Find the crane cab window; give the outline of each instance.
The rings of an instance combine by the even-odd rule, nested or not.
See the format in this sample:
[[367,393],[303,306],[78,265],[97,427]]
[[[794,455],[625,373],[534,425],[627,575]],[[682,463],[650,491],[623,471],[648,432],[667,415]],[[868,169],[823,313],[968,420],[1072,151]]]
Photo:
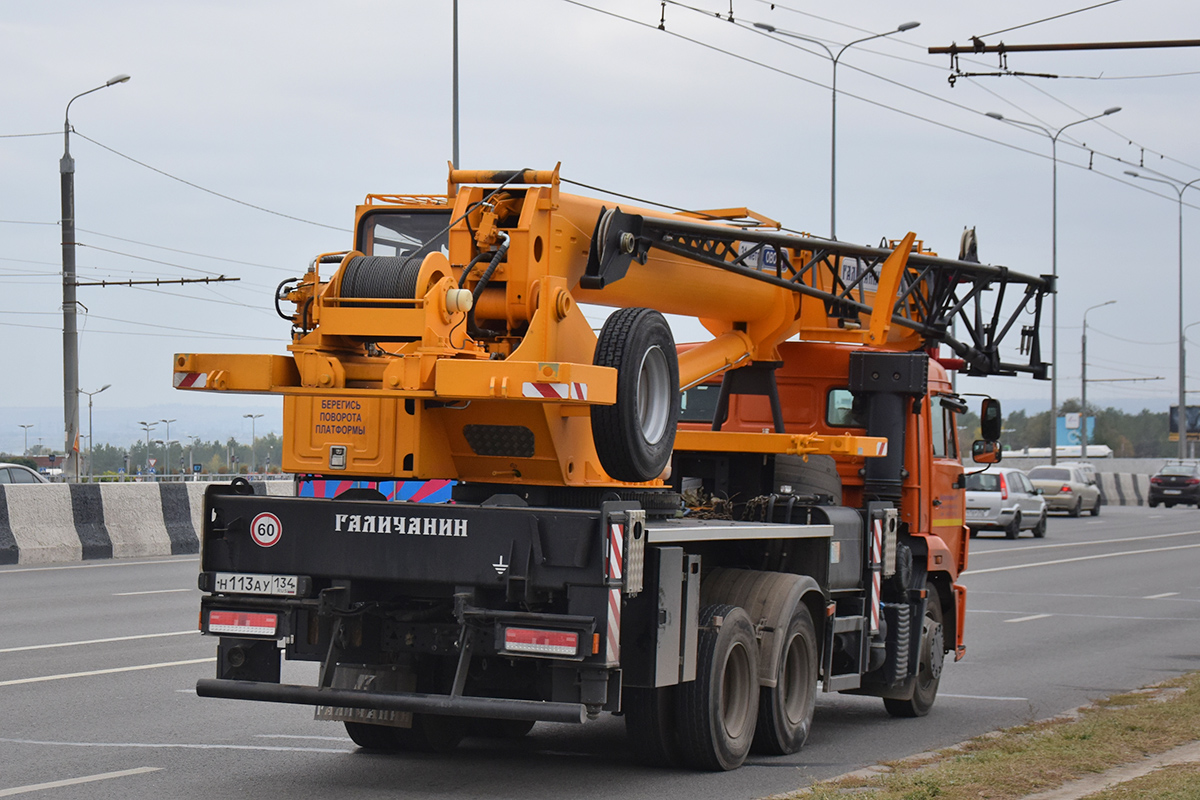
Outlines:
[[836,388],[829,391],[827,396],[826,417],[826,423],[832,427],[851,427],[864,428],[866,423],[862,415],[861,405],[849,389],[841,388]]
[[450,222],[450,211],[381,211],[368,214],[360,221],[357,249],[366,255],[401,257],[414,256],[422,257],[431,252],[439,252],[449,255],[447,226]]

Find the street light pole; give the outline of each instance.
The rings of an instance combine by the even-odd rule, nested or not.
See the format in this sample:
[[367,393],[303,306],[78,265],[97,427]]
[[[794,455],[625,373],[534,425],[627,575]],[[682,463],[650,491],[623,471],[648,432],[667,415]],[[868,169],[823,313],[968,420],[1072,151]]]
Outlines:
[[150,432],[155,428],[157,423],[143,421],[139,421],[138,424],[141,425],[146,433],[146,439],[147,449],[145,465],[146,472],[148,475],[150,468]]
[[453,61],[452,72],[452,166],[457,169],[461,166],[459,162],[459,59],[458,36],[458,0],[453,0],[453,10],[452,57]]
[[94,438],[93,437],[92,418],[93,396],[102,392],[111,387],[111,384],[107,384],[93,392],[87,392],[80,389],[79,393],[88,395],[89,399],[88,407],[89,413],[88,456],[88,478],[90,483],[93,479]]
[[256,458],[255,445],[256,441],[255,430],[255,420],[265,415],[262,414],[245,414],[243,418],[250,418],[252,425],[252,438],[251,449],[252,459],[251,472],[252,474],[256,472]]
[[917,28],[921,23],[914,21],[901,24],[894,30],[857,39],[846,44],[835,55],[831,49],[821,41],[792,32],[780,30],[766,23],[753,23],[756,28],[782,36],[808,42],[819,46],[825,50],[832,65],[831,133],[830,184],[830,239],[836,239],[836,172],[837,74],[837,69],[841,56],[850,48],[858,44]]
[[1177,181],[1156,178],[1127,170],[1124,174],[1137,178],[1165,184],[1176,190],[1178,197],[1178,301],[1179,351],[1178,356],[1179,366],[1177,426],[1179,433],[1178,457],[1182,460],[1186,457],[1187,448],[1188,422],[1186,399],[1185,345],[1183,315],[1183,195],[1186,189],[1199,182],[1200,178],[1181,184]]
[[74,184],[74,160],[69,151],[71,126],[69,120],[69,110],[72,103],[81,97],[113,85],[130,81],[130,75],[121,74],[110,79],[105,84],[76,95],[68,102],[64,115],[64,153],[60,163],[62,259],[64,396],[65,450],[63,474],[68,475],[72,465],[77,469],[77,456],[74,449],[79,426],[78,332],[77,327]]
[[[178,420],[174,419],[161,419],[158,421],[165,423],[166,427],[166,439],[170,440],[170,424]],[[166,460],[166,473],[169,479],[171,473],[171,469],[169,455],[169,450]]]
[[1075,121],[1061,127],[1053,132],[1040,124],[1009,119],[996,112],[986,112],[987,117],[1042,132],[1051,140],[1052,148],[1052,273],[1056,287],[1052,297],[1051,320],[1052,327],[1051,382],[1050,457],[1052,465],[1057,463],[1057,420],[1058,416],[1057,387],[1058,360],[1057,355],[1057,227],[1057,140],[1067,128],[1119,112],[1122,107],[1111,107],[1099,114]]
[[1116,303],[1115,299],[1087,308],[1083,315],[1083,323],[1081,345],[1081,380],[1082,384],[1081,395],[1081,403],[1083,415],[1083,420],[1081,436],[1081,460],[1086,462],[1087,456],[1088,435],[1087,426],[1088,415],[1087,398],[1087,378],[1086,374],[1087,366],[1087,314],[1092,310]]
[[28,455],[28,428],[35,426],[32,424],[21,424],[18,426],[24,429],[24,446],[23,455]]

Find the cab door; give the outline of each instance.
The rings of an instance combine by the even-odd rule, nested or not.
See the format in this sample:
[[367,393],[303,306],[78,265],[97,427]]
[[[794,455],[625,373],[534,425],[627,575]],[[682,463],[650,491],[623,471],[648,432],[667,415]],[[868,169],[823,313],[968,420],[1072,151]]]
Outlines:
[[958,410],[962,404],[957,398],[947,398],[945,403],[940,395],[930,395],[929,411],[931,456],[930,473],[930,531],[943,539],[959,564],[963,561],[961,551],[964,539],[965,495],[964,490],[954,487],[959,486],[963,472],[957,433]]

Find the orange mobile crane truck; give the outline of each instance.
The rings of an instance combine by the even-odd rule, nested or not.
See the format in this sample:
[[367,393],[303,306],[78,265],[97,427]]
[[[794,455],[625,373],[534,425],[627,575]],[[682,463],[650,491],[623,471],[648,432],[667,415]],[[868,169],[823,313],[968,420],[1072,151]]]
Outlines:
[[[817,691],[878,695],[893,716],[924,716],[934,703],[945,654],[962,657],[967,547],[957,416],[968,408],[948,379],[948,367],[972,375],[1045,374],[1037,325],[1053,279],[933,255],[909,236],[876,249],[792,234],[744,208],[669,214],[561,192],[557,170],[451,171],[446,195],[371,195],[356,211],[353,251],[325,254],[276,290],[276,310],[292,324],[290,354],[177,354],[174,381],[181,390],[282,394],[284,414],[283,470],[301,477],[361,481],[454,480],[450,504],[390,502],[375,488],[354,488],[333,499],[261,496],[244,479],[207,488],[201,542],[201,630],[219,637],[216,678],[197,682],[201,696],[315,705],[318,718],[342,720],[355,743],[378,750],[447,750],[469,735],[523,735],[537,721],[582,723],[606,711],[623,715],[634,753],[648,762],[717,770],[737,768],[749,753],[793,754],[808,737]],[[998,460],[999,405],[985,398],[976,461]],[[677,347],[664,313],[695,317],[712,338]],[[281,657],[319,663],[315,686],[281,683]],[[999,344],[1020,320],[1020,364],[1003,361]],[[597,335],[579,304],[616,307]]]

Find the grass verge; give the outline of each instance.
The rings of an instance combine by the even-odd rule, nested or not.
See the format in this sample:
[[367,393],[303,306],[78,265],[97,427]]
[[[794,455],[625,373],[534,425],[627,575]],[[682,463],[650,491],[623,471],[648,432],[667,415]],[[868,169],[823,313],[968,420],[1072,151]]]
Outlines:
[[[1160,753],[1200,739],[1200,673],[1191,673],[1147,689],[1112,696],[1081,709],[1078,714],[1027,724],[989,734],[948,749],[888,764],[875,774],[825,782],[779,797],[809,800],[935,800],[1015,800]],[[1200,798],[1200,769],[1166,768],[1093,797],[1114,800],[1136,797]],[[1138,791],[1122,794],[1117,790],[1126,788]]]

